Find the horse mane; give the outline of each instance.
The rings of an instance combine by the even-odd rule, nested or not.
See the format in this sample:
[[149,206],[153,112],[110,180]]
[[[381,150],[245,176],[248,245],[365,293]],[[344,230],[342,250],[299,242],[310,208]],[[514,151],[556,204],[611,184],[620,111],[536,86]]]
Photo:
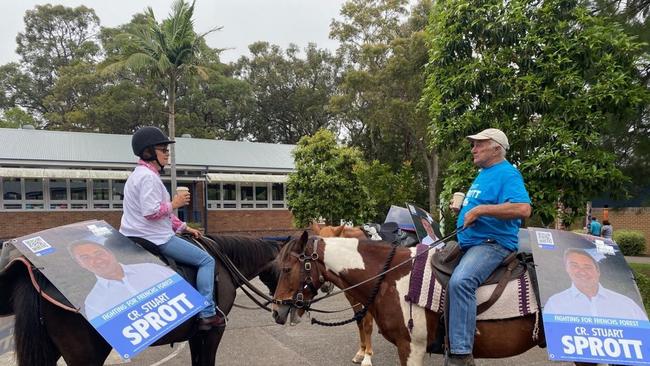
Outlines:
[[[279,243],[274,241],[247,237],[239,236],[229,236],[207,235],[217,246],[217,248],[210,248],[218,250],[230,258],[237,268],[244,273],[254,274],[259,271],[261,265],[269,262],[275,258],[279,251]],[[208,240],[205,245],[211,245]]]
[[298,247],[300,244],[300,238],[298,237],[294,237],[296,238],[293,238],[288,242],[282,246],[279,253],[276,258],[276,259],[279,263],[284,262],[285,262],[294,250],[294,248]]

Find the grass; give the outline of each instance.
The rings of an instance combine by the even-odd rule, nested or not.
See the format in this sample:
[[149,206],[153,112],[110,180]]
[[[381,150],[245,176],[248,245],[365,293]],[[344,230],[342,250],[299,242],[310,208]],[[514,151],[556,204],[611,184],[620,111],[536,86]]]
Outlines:
[[648,263],[629,263],[630,267],[635,271],[639,273],[641,273],[648,277],[650,277],[650,264]]
[[647,314],[650,314],[650,264],[644,263],[630,263],[631,268],[634,270],[637,284],[639,288],[641,295]]

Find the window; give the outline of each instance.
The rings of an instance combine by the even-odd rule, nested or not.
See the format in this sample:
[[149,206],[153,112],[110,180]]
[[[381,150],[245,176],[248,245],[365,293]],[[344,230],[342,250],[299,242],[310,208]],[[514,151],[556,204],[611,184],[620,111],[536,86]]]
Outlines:
[[217,209],[222,207],[221,198],[221,186],[220,182],[215,184],[209,184],[207,190],[208,191],[207,196],[207,209]]
[[68,209],[69,207],[68,199],[67,179],[49,179],[49,199],[50,201],[49,208],[53,210],[60,209]]
[[223,201],[223,208],[237,208],[237,184],[233,183],[222,183]]
[[272,203],[272,208],[285,208],[285,201],[284,203],[285,195],[285,184],[281,183],[272,183],[272,199],[271,197]]
[[285,185],[282,183],[263,183],[242,182],[238,183],[213,183],[208,185],[207,202],[207,208],[212,210],[215,209],[282,209],[287,207],[284,202],[285,192]]
[[22,209],[22,184],[20,178],[3,178],[2,181],[3,205],[3,208],[11,210],[18,209]]
[[70,185],[71,209],[88,209],[88,181],[85,179],[70,179]]
[[254,206],[253,202],[251,201],[254,201],[254,187],[252,183],[240,183],[241,207],[242,208],[253,208]]
[[31,210],[32,209],[44,209],[45,205],[44,201],[44,197],[43,180],[39,178],[24,178],[25,205],[25,209]]
[[110,209],[110,184],[109,180],[92,180],[92,207],[96,209]]
[[112,208],[117,209],[121,209],[123,206],[124,190],[125,180],[112,180],[112,186],[111,190],[112,194]]

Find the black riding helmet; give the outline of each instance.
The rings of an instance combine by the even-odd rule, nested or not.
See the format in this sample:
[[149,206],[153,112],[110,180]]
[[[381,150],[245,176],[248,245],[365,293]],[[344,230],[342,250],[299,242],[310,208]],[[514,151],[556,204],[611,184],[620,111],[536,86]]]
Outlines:
[[[139,128],[132,136],[132,149],[135,155],[146,161],[158,161],[154,149],[155,146],[160,145],[166,145],[175,143],[175,141],[170,140],[168,136],[163,133],[159,128],[151,126]],[[143,153],[149,149],[149,156],[145,157]],[[160,162],[157,163],[162,166]]]

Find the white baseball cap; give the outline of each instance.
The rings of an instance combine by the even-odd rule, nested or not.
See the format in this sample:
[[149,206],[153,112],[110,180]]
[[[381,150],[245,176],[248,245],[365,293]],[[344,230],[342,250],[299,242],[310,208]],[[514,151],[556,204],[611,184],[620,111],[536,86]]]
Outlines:
[[465,137],[470,140],[492,140],[502,146],[505,150],[509,150],[509,144],[507,136],[500,130],[495,128],[489,128],[482,131],[477,134]]

